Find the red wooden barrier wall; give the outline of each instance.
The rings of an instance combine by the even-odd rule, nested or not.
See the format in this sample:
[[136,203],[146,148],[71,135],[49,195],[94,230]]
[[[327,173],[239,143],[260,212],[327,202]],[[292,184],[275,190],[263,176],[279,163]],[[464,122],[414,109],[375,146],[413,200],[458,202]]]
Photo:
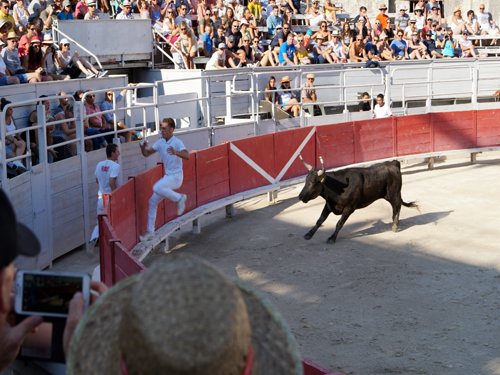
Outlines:
[[[163,177],[164,173],[163,163],[158,165],[149,170],[134,177],[136,193],[134,198],[137,209],[136,208],[137,235],[137,239],[146,233],[147,225],[147,213],[149,204],[149,200],[153,193],[153,187],[156,182]],[[155,225],[155,230],[165,224],[164,220],[165,200],[162,200],[158,206],[157,215]]]
[[113,276],[112,280],[114,284],[128,277],[137,273],[143,272],[148,269],[140,262],[119,242],[113,242],[112,251],[112,257],[114,260],[115,266],[113,269]]
[[393,156],[395,151],[393,132],[395,131],[393,128],[393,120],[396,121],[396,117],[388,117],[390,118],[368,120],[364,121],[358,121],[354,122],[354,141],[355,163],[357,163],[386,158]]
[[200,206],[221,199],[230,195],[229,172],[229,143],[225,143],[213,147],[201,150],[196,153],[196,170],[197,192],[197,204]]
[[305,159],[309,164],[314,165],[318,168],[322,168],[318,157],[322,156],[327,169],[355,163],[354,150],[354,122],[349,122],[331,125],[317,126],[316,131],[316,159],[309,161]]
[[443,151],[473,148],[475,143],[474,136],[474,123],[473,116],[476,112],[472,111],[468,111],[466,112],[461,112],[435,113],[431,114],[431,124],[433,136],[433,151]]
[[136,204],[133,197],[137,196],[136,191],[137,191],[133,180],[130,180],[118,188],[111,194],[106,194],[107,196],[105,200],[107,201],[106,212],[109,213],[108,218],[110,224],[114,229],[118,237],[122,242],[123,246],[129,250],[133,248],[138,241],[136,226],[136,218],[135,214],[136,210]]
[[[267,135],[256,136],[231,142],[249,158],[253,161],[273,178],[276,177],[274,166],[274,134],[265,134]],[[230,190],[232,195],[259,187],[271,184],[271,182],[265,178],[239,156],[230,148],[229,151],[229,162]]]
[[99,246],[100,268],[101,281],[109,287],[113,285],[113,276],[114,270],[113,270],[115,263],[113,257],[113,253],[112,248],[115,242],[119,242],[119,239],[114,232],[112,227],[106,215],[101,213],[98,217],[99,229]]
[[500,144],[500,110],[485,110],[483,111],[477,111],[477,130],[476,141],[477,139],[476,147],[484,147],[496,145]]
[[[286,165],[302,143],[311,132],[315,130],[314,127],[305,127],[305,128],[283,131],[274,134],[274,170],[277,176]],[[304,175],[305,173],[304,165],[301,163],[299,158],[296,158],[285,173],[281,179],[281,181]],[[305,160],[310,160],[311,164],[316,158],[316,136],[314,133],[300,153]]]
[[[183,182],[181,187],[176,192],[187,195],[184,214],[197,207],[197,198],[196,165],[196,151],[190,151],[190,161],[183,160]],[[177,217],[177,204],[167,199],[164,200],[165,208],[165,216],[163,222],[165,224]]]
[[431,140],[430,117],[429,113],[424,115],[406,116],[396,118],[397,124],[397,156],[401,156],[415,154],[431,152]]

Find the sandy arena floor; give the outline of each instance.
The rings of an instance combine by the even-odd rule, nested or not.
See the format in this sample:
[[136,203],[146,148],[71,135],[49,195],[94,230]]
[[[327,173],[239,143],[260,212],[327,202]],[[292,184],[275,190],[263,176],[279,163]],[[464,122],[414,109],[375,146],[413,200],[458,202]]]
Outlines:
[[[463,158],[437,163],[435,171],[427,171],[425,164],[403,165],[403,200],[418,201],[421,211],[402,207],[400,233],[391,232],[391,209],[389,203],[379,200],[367,208],[354,213],[341,231],[336,244],[326,245],[327,238],[332,234],[338,217],[332,215],[309,242],[301,237],[314,225],[325,202],[321,197],[305,205],[297,199],[302,185],[280,191],[278,203],[269,207],[265,196],[235,206],[236,217],[225,220],[222,210],[202,217],[202,234],[194,236],[187,226],[170,239],[171,251],[193,253],[212,262],[226,273],[236,275],[259,288],[279,309],[291,327],[305,357],[331,370],[358,375],[381,374],[500,374],[499,296],[500,274],[499,220],[500,190],[500,155],[492,153],[478,156],[478,163],[472,166]],[[155,251],[143,262],[148,266],[163,254]]]

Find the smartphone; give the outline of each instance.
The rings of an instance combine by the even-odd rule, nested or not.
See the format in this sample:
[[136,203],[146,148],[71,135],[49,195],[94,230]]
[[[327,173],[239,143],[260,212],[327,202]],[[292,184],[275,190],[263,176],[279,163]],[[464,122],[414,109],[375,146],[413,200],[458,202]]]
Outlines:
[[90,301],[90,275],[82,273],[56,272],[51,272],[27,270],[18,270],[16,278],[15,313],[21,315],[36,315],[45,317],[66,318],[68,315],[70,302],[76,292],[82,292],[85,301],[84,311],[88,308]]

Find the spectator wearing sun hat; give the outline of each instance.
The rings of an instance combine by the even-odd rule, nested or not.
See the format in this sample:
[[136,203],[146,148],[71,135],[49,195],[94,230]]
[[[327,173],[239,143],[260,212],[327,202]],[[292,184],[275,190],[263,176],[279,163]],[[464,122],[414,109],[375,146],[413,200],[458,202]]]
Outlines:
[[397,30],[405,30],[409,23],[409,15],[406,13],[407,9],[406,5],[402,4],[400,7],[400,12],[395,18],[395,25]]
[[386,4],[384,3],[382,4],[380,4],[379,9],[380,13],[377,15],[376,20],[377,18],[380,22],[383,29],[384,27],[384,30],[387,26],[387,20],[389,17],[386,13],[387,9],[388,9]]
[[7,40],[7,47],[2,48],[1,54],[6,66],[9,71],[10,75],[17,77],[21,83],[29,83],[40,82],[41,78],[39,73],[27,73],[21,63],[18,52],[17,45],[18,38],[15,32],[11,31],[8,35]]
[[85,15],[84,19],[87,20],[99,20],[99,16],[96,13],[96,7],[97,5],[95,0],[89,0],[87,3],[88,12]]
[[70,0],[64,0],[63,3],[62,11],[58,13],[57,18],[60,20],[73,20],[74,18],[72,13],[71,12],[71,4]]
[[116,17],[117,20],[122,20],[133,19],[133,17],[131,14],[131,8],[132,6],[130,1],[128,0],[124,0],[123,4],[121,5],[123,6],[122,11]]
[[303,367],[297,344],[290,329],[274,306],[250,285],[237,278],[226,276],[209,262],[190,255],[168,254],[146,271],[122,281],[100,296],[83,315],[83,307],[71,302],[68,320],[76,326],[67,350],[67,373],[75,375],[92,374],[167,374],[171,375],[194,374],[215,375],[219,374],[284,375],[302,375]]
[[0,40],[2,40],[6,45],[7,41],[7,38],[9,31],[12,27],[12,26],[11,22],[6,20],[7,19],[0,19]]
[[292,80],[288,76],[284,76],[280,82],[282,84],[278,90],[279,98],[279,104],[282,105],[282,109],[287,112],[292,113],[294,117],[299,117],[300,106],[297,104],[298,102],[294,95],[292,91],[288,91],[290,88],[290,84]]
[[19,36],[23,35],[17,26],[14,18],[10,13],[10,4],[8,0],[1,0],[0,3],[0,20],[4,19],[10,23],[10,27],[8,31],[13,31]]
[[218,48],[212,55],[210,59],[206,65],[206,70],[213,69],[222,69],[227,67],[225,65],[226,61],[226,54],[225,52],[227,47],[225,43],[219,43]]
[[404,30],[404,39],[409,40],[411,40],[414,32],[418,32],[418,30],[416,27],[416,23],[417,21],[415,17],[413,16],[412,15],[409,19],[409,26],[407,26]]
[[23,66],[26,72],[31,73],[36,73],[40,74],[42,82],[49,81],[53,80],[51,76],[47,75],[44,68],[45,64],[48,54],[43,53],[41,46],[41,42],[38,36],[33,36],[30,42],[30,46],[28,50],[28,53],[23,56]]

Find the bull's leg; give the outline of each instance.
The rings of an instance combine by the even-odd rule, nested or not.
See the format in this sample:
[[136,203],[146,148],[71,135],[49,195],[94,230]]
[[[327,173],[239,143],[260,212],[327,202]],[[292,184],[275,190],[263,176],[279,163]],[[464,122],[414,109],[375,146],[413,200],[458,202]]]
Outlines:
[[350,207],[346,207],[343,211],[341,217],[337,223],[335,232],[334,233],[327,241],[328,244],[332,244],[335,243],[338,234],[341,229],[350,215],[354,212],[354,209]]
[[393,214],[392,218],[393,220],[393,224],[392,228],[393,232],[397,232],[399,228],[399,220],[400,212],[402,204],[402,199],[400,195],[399,197],[395,198],[391,201],[390,202],[392,206],[393,210]]
[[305,240],[310,240],[313,236],[315,233],[327,218],[331,212],[326,203],[325,205],[319,219],[317,220],[316,224],[304,237]]

